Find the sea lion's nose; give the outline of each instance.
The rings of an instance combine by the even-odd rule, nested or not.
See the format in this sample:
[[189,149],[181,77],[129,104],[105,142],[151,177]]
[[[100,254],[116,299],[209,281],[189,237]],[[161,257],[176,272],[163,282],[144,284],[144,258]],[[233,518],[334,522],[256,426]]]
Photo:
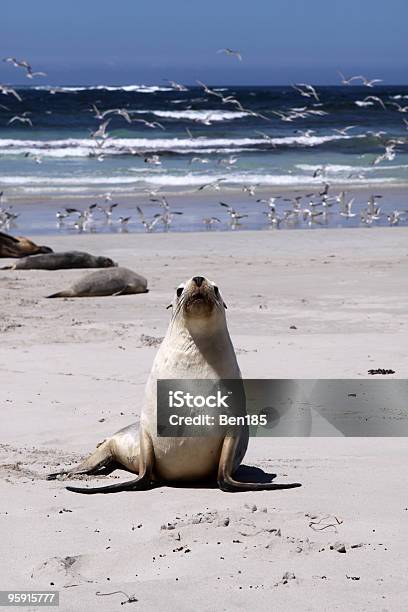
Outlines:
[[201,287],[202,283],[204,282],[205,278],[201,276],[197,276],[192,278],[193,282],[198,286],[196,287]]

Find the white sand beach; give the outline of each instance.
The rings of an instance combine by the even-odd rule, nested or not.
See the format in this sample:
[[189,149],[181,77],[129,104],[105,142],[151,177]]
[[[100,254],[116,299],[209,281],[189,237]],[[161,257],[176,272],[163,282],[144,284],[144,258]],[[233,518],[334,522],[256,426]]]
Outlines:
[[[0,454],[0,508],[2,552],[0,567],[2,589],[59,589],[61,610],[120,610],[125,594],[97,595],[121,590],[139,600],[125,606],[131,610],[402,610],[406,608],[408,567],[405,536],[408,513],[406,470],[407,438],[253,438],[244,462],[277,474],[276,482],[302,482],[301,489],[229,494],[213,488],[158,488],[152,491],[83,496],[67,492],[64,481],[45,481],[46,474],[75,464],[107,436],[138,418],[147,375],[170,316],[166,308],[178,283],[199,273],[216,281],[226,301],[229,328],[244,378],[367,378],[369,368],[393,368],[395,378],[408,378],[408,228],[393,228],[268,232],[47,236],[34,239],[59,251],[76,249],[105,255],[147,277],[150,290],[148,294],[87,299],[47,300],[43,298],[84,275],[84,271],[0,271],[0,376],[2,423]],[[111,483],[132,478],[126,471],[116,471],[107,477],[81,477],[82,483]]]

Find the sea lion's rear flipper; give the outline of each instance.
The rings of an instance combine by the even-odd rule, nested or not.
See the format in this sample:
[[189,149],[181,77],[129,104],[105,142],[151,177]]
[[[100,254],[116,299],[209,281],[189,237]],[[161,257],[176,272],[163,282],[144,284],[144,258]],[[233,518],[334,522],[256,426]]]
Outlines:
[[87,458],[77,466],[69,470],[65,470],[47,475],[46,480],[55,480],[59,476],[72,476],[80,474],[92,474],[105,467],[107,467],[114,461],[112,455],[110,447],[110,440],[108,439],[98,444],[96,450]]
[[[124,295],[131,293],[136,293],[133,291],[131,291],[132,286],[128,284],[124,286],[124,288],[117,292],[113,294],[113,296],[117,296]],[[140,293],[148,293],[149,291],[150,290],[146,288],[144,291],[137,292]]]
[[158,485],[152,482],[153,471],[155,458],[153,444],[149,435],[145,432],[141,430],[140,437],[139,472],[138,478],[127,482],[100,487],[92,488],[66,487],[68,491],[86,494],[107,493],[124,491],[129,490],[145,490],[153,488]]
[[67,291],[62,291],[46,296],[46,298],[55,298],[70,297],[71,295],[71,293]]
[[123,286],[123,288],[116,292],[111,295],[115,296],[118,296],[126,294],[127,290],[129,289],[129,285],[127,284]]
[[15,266],[13,265],[9,266],[4,266],[0,268],[0,270],[8,270],[15,269]]
[[219,488],[223,491],[228,492],[271,490],[275,490],[295,488],[301,486],[301,483],[278,484],[270,483],[240,482],[234,479],[233,474],[234,458],[238,448],[239,440],[238,436],[228,435],[224,438],[220,459],[217,479]]

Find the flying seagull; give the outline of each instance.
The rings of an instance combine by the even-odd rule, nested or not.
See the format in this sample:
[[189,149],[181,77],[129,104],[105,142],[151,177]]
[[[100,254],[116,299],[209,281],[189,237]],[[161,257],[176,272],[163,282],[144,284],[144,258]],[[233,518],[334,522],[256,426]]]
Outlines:
[[377,96],[366,96],[363,101],[365,102],[369,101],[378,102],[383,109],[386,110],[386,107],[382,99]]
[[12,95],[20,102],[22,101],[22,99],[20,95],[12,88],[5,85],[1,85],[0,83],[0,91],[3,95],[7,95],[11,94]]
[[36,76],[47,76],[47,74],[43,72],[33,72],[32,67],[27,60],[18,60],[13,57],[2,58],[4,62],[9,63],[18,68],[22,68],[26,70],[26,77],[30,79],[34,78]]
[[292,85],[292,89],[293,88],[297,91],[304,97],[310,98],[313,97],[318,102],[320,102],[320,99],[315,89],[312,85],[303,83],[299,83],[301,84],[296,84]]
[[160,123],[156,121],[150,122],[143,119],[134,119],[133,122],[137,122],[141,123],[147,127],[151,128],[155,128],[157,127],[163,130],[165,130],[165,127]]
[[347,78],[339,71],[338,72],[339,76],[340,74],[342,84],[345,85],[350,85],[353,81],[358,80],[362,81],[362,85],[369,87],[373,87],[375,83],[379,83],[382,82],[382,79],[371,79],[371,80],[366,77],[362,75],[355,76]]
[[20,116],[17,115],[11,118],[8,122],[8,124],[15,123],[13,122],[18,121],[21,123],[25,123],[33,127],[33,124],[30,118],[29,118],[24,114]]
[[238,57],[236,58],[240,61],[242,61],[242,57],[240,53],[237,51],[229,48],[218,49],[217,53],[225,53],[226,55]]
[[164,79],[165,81],[169,83],[169,84],[174,90],[182,92],[184,91],[188,91],[188,88],[183,85],[172,80],[166,79]]
[[346,136],[348,131],[356,127],[357,126],[352,125],[351,126],[347,126],[343,128],[333,128],[333,131],[339,134],[339,135]]

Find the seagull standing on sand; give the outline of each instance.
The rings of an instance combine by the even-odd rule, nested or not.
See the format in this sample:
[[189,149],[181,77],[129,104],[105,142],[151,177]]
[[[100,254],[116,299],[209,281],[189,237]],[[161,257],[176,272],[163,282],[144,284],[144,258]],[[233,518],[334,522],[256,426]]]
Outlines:
[[121,226],[122,227],[127,227],[128,224],[131,218],[131,216],[126,217],[122,217],[122,216],[118,218],[118,222]]
[[343,217],[347,218],[351,218],[356,216],[356,213],[352,213],[351,210],[353,203],[355,198],[352,198],[350,201],[346,202],[345,199],[345,192],[343,191],[340,195],[340,215]]
[[275,203],[278,196],[276,197],[271,197],[267,199],[257,199],[256,202],[259,203],[265,203],[271,211],[275,211],[276,207]]
[[113,203],[108,206],[109,207],[104,207],[100,205],[97,205],[97,209],[102,212],[105,216],[107,222],[110,223],[111,221],[112,216],[114,208],[118,207],[118,203]]
[[177,211],[171,211],[171,213],[169,209],[166,209],[164,213],[157,218],[162,222],[165,227],[165,231],[168,231],[173,220],[175,215],[183,215],[183,212]]
[[387,217],[387,219],[390,225],[398,225],[400,221],[403,217],[408,211],[404,211],[394,210]]
[[216,217],[209,217],[201,219],[204,225],[205,225],[207,230],[211,229],[212,226],[216,223],[221,223],[220,219],[219,219]]
[[217,53],[223,53],[229,56],[235,56],[240,61],[242,61],[242,57],[239,51],[233,50],[229,48],[218,49]]
[[246,214],[239,214],[236,210],[226,203],[224,202],[219,202],[220,206],[227,208],[227,211],[230,217],[232,222],[235,223],[239,222],[240,219],[248,217],[248,215]]

